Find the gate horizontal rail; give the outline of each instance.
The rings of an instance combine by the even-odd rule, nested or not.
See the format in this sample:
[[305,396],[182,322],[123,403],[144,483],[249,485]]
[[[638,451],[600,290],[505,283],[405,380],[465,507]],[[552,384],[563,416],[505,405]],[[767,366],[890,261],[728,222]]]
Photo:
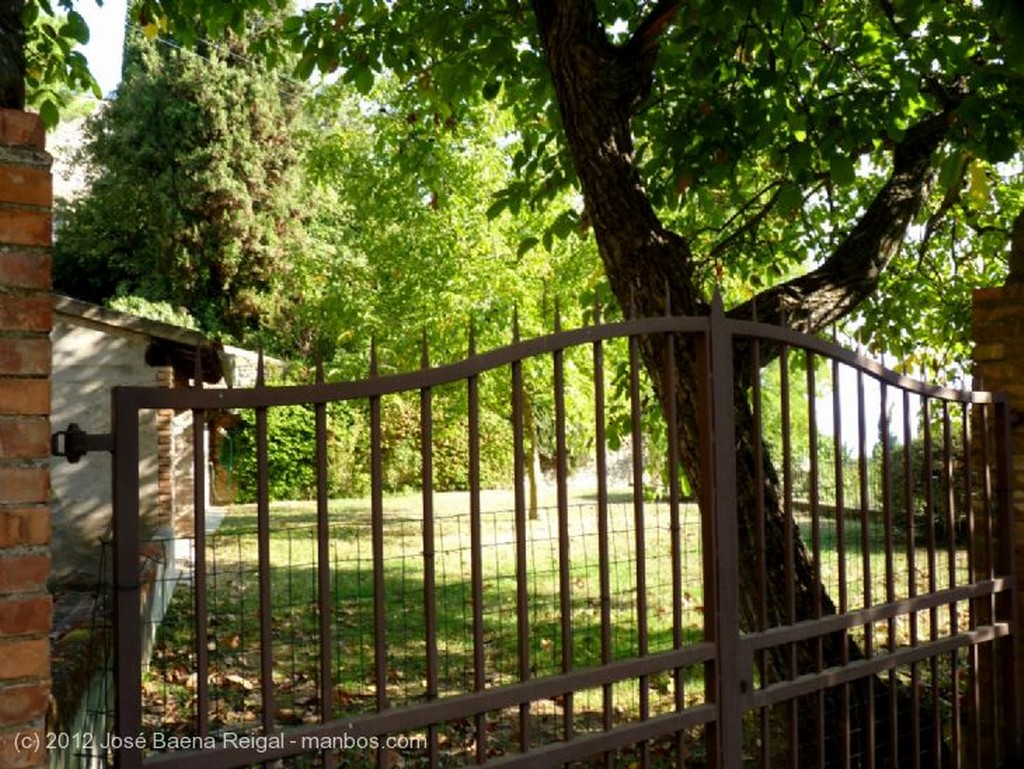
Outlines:
[[[315,743],[316,739],[340,735],[356,738],[393,734],[423,727],[435,722],[469,718],[482,712],[516,706],[528,702],[554,698],[576,690],[613,683],[671,668],[709,662],[714,659],[714,650],[711,644],[699,644],[691,647],[613,663],[603,666],[472,693],[447,697],[425,703],[386,710],[378,713],[334,720],[324,724],[293,729],[279,734],[287,736],[287,747],[266,749],[222,749],[184,755],[155,757],[146,762],[147,766],[192,768],[242,766],[294,755],[304,739]],[[671,723],[668,733],[709,723],[715,719],[715,708],[707,705],[693,707],[682,713],[665,716],[642,725],[620,726],[608,733],[575,737],[568,751],[577,754],[580,745],[586,745],[589,752],[596,744],[596,750],[633,742],[639,734],[641,739],[648,739],[665,733],[662,729]],[[564,747],[548,747],[546,754],[554,755]],[[534,752],[523,756],[528,761]],[[495,765],[506,766],[505,761]]]

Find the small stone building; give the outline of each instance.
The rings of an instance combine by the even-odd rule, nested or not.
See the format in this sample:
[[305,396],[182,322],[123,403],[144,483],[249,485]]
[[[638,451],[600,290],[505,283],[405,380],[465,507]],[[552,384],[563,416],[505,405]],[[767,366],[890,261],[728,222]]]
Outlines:
[[[111,310],[66,297],[55,296],[52,341],[51,425],[54,431],[66,430],[71,422],[90,434],[110,433],[111,389],[118,385],[189,387],[199,371],[205,386],[224,385],[225,353],[199,332]],[[53,522],[52,575],[57,590],[91,590],[104,578],[101,541],[110,537],[112,487],[110,454],[94,451],[73,464],[58,456],[51,461]],[[192,504],[192,413],[162,410],[143,417],[140,425],[141,473],[140,503],[143,537],[169,538],[190,528]]]
[[[112,456],[104,451],[92,451],[72,464],[59,455],[51,459],[52,555],[51,589],[54,594],[50,731],[94,735],[97,741],[111,729],[111,647],[108,606],[102,597],[109,594],[112,555],[105,546],[112,534]],[[256,354],[212,343],[199,332],[108,309],[62,296],[53,296],[51,423],[53,431],[67,431],[71,423],[92,436],[111,432],[111,391],[115,386],[192,387],[198,375],[204,387],[251,386],[256,380]],[[140,531],[144,541],[140,549],[144,656],[148,653],[179,578],[189,570],[190,540],[194,535],[194,476],[192,411],[157,410],[140,414]],[[219,467],[217,447],[233,416],[226,413],[213,415],[201,426],[208,462],[198,483],[208,507],[207,532],[219,519],[215,506],[231,499],[230,468]],[[66,751],[51,754],[51,768],[107,766],[99,749],[69,755]],[[66,439],[58,439],[58,449],[66,450]]]

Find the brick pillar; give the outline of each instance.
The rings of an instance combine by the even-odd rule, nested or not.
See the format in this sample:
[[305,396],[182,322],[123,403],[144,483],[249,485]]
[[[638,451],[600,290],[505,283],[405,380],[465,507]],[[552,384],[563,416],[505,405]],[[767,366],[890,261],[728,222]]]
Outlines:
[[44,730],[50,691],[50,659],[49,636],[53,603],[45,585],[50,571],[49,444],[50,374],[51,358],[49,336],[52,324],[51,265],[50,251],[52,194],[49,157],[44,150],[44,132],[38,116],[19,111],[0,109],[0,767],[34,767],[46,764]]
[[[974,344],[974,388],[983,390],[1008,393],[1011,414],[1010,447],[1012,454],[1010,477],[1012,488],[1011,506],[1013,517],[1012,549],[1016,581],[1016,612],[1018,618],[1024,618],[1024,419],[1019,418],[1024,414],[1024,285],[1015,284],[974,291],[972,311],[972,332]],[[997,725],[982,722],[980,730],[982,743],[998,728],[1004,739],[1003,746],[1015,745],[1020,749],[1024,732],[1018,722],[1016,738]],[[995,671],[981,670],[983,688],[994,693],[999,681],[1009,683],[1006,671],[998,661]],[[1012,647],[1018,676],[1024,675],[1024,633],[1018,625]],[[979,557],[975,563],[984,570],[988,565]],[[1021,681],[1016,681],[1018,693],[1022,691]],[[981,444],[976,435],[975,444]]]

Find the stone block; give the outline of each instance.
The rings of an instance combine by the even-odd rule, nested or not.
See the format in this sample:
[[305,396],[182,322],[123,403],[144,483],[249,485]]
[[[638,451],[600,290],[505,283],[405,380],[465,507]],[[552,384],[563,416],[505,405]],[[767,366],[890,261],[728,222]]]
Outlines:
[[50,410],[50,382],[45,379],[32,379],[0,377],[0,413],[7,415],[42,416],[48,415]]
[[33,503],[45,503],[49,501],[50,490],[49,467],[0,467],[0,505],[23,505]]
[[45,147],[45,129],[41,120],[38,115],[18,110],[4,108],[0,110],[0,145],[15,147],[31,147],[41,149]]
[[45,291],[49,291],[52,285],[52,259],[49,253],[43,252],[35,253],[24,251],[0,251],[0,285],[14,288],[35,289]]
[[0,510],[0,548],[4,548],[45,545],[50,541],[51,529],[49,510],[43,507],[22,509]]
[[53,314],[53,305],[52,298],[45,294],[39,294],[32,296],[21,296],[13,295],[0,297],[0,330],[36,331],[48,334],[52,328]]
[[[48,633],[51,625],[53,608],[52,600],[49,594],[28,597],[17,597],[0,601],[0,636],[21,636]],[[16,561],[21,559],[16,558],[12,559],[0,559],[0,570],[4,561]],[[46,568],[49,569],[49,559],[46,557]],[[37,569],[38,565],[31,568]]]
[[27,337],[0,336],[0,375],[37,376],[47,376],[51,369],[51,347],[49,338],[41,335]]
[[0,243],[5,244],[23,246],[50,246],[52,241],[52,214],[47,210],[33,210],[4,207],[0,209]]
[[2,164],[0,168],[0,202],[15,203],[29,206],[50,207],[52,199],[52,182],[49,170],[42,168],[18,165]]

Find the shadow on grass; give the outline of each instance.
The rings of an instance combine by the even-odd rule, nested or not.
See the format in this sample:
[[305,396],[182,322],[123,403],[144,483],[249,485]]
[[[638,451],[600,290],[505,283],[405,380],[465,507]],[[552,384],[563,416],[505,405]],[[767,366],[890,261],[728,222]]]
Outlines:
[[[281,727],[317,722],[326,714],[333,718],[375,712],[382,697],[391,708],[471,692],[480,684],[488,689],[520,680],[520,666],[525,663],[533,679],[562,672],[562,603],[556,589],[558,576],[546,564],[528,580],[527,645],[521,649],[514,572],[484,573],[480,606],[481,629],[474,634],[474,594],[465,559],[456,570],[439,554],[433,596],[433,630],[429,633],[421,552],[412,551],[385,564],[381,616],[375,614],[372,561],[366,559],[370,543],[351,553],[352,541],[333,541],[348,556],[359,556],[357,564],[331,561],[327,648],[330,661],[330,704],[322,701],[320,688],[321,620],[317,597],[318,569],[311,563],[270,568],[274,720]],[[209,559],[208,636],[211,729],[240,731],[258,728],[263,716],[261,685],[259,577],[248,546],[227,546],[225,552],[242,551],[234,561]],[[147,728],[178,736],[194,734],[196,711],[194,596],[190,584],[179,584],[158,638],[144,696]],[[607,598],[609,648],[602,651],[600,592],[582,581],[599,579],[596,572],[574,574],[572,664],[573,669],[600,666],[603,657],[627,659],[638,655],[635,590],[623,589]],[[673,670],[644,680],[630,679],[608,689],[607,711],[615,724],[639,719],[640,689],[644,689],[653,714],[675,710]],[[538,745],[563,740],[566,719],[563,702],[540,700],[531,704],[529,720]],[[578,733],[604,728],[605,694],[601,689],[576,692],[571,724]],[[489,751],[497,755],[513,748],[521,728],[518,709],[488,714]],[[672,615],[652,611],[647,646],[652,653],[673,647]],[[441,727],[448,754],[469,753],[476,731],[449,723]],[[374,628],[379,620],[386,627],[385,666],[378,677]],[[703,669],[682,671],[687,691],[703,691]],[[697,627],[681,627],[683,645],[700,642],[703,636]],[[484,660],[482,682],[477,681],[474,659],[479,654]]]

